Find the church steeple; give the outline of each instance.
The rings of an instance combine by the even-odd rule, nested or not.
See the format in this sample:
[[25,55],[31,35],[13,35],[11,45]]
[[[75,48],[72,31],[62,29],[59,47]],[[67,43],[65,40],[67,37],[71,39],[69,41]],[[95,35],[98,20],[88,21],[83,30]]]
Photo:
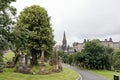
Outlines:
[[64,30],[63,41],[63,42],[66,41],[66,35]]
[[65,51],[67,47],[67,43],[65,31],[64,31],[62,43],[62,49]]

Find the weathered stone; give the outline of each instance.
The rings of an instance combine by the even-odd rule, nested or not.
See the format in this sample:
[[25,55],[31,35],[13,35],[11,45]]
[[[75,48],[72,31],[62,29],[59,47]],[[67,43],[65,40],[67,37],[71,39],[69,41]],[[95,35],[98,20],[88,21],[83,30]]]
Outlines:
[[41,52],[40,65],[40,74],[45,74],[45,70],[44,57],[44,47],[41,48]]
[[25,57],[25,63],[27,66],[31,66],[31,60],[29,56],[27,54]]
[[[111,39],[113,38],[109,38],[109,40],[105,39],[104,41],[100,41],[100,44],[104,46],[106,46],[115,50],[120,49],[120,42],[115,42]],[[74,50],[77,52],[81,52],[82,50],[83,48],[84,50],[85,42],[82,43],[74,42],[73,45]]]
[[15,72],[17,72],[27,74],[33,74],[33,70],[32,72],[31,68],[29,68],[26,66],[17,66]]
[[25,56],[23,55],[21,55],[20,60],[20,65],[16,67],[15,73],[16,72],[27,74],[33,74],[33,72],[30,67],[28,67],[25,63]]
[[7,62],[6,67],[7,68],[11,68],[15,67],[15,66],[14,62]]
[[59,60],[58,55],[56,48],[55,47],[54,57],[52,62],[54,63],[52,63],[53,67],[52,71],[54,72],[58,72],[62,71],[62,66]]
[[45,64],[40,64],[40,74],[46,74],[45,71]]
[[20,65],[23,65],[24,67],[25,63],[25,55],[21,55],[20,60]]

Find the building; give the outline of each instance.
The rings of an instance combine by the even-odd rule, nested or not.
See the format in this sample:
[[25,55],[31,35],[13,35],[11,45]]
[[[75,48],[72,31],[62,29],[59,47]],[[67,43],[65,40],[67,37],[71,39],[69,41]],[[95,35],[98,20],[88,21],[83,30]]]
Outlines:
[[66,51],[67,49],[67,43],[65,31],[63,35],[62,46],[61,47],[63,51]]
[[65,31],[63,35],[62,45],[57,45],[58,50],[62,50],[66,53],[74,53],[75,52],[73,48],[74,47],[69,46],[68,44],[67,46],[67,41]]
[[[113,42],[111,37],[110,39],[109,37],[109,40],[105,39],[104,41],[100,41],[101,44],[105,46],[109,47],[115,50],[116,49],[120,49],[120,41],[118,42]],[[73,45],[74,50],[77,52],[81,52],[82,49],[84,49],[84,46],[86,42],[86,39],[84,39],[83,43],[74,42]]]

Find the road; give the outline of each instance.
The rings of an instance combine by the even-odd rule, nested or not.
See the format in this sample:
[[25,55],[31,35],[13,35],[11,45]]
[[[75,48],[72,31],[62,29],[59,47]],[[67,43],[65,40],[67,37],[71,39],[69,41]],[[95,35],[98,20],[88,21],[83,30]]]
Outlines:
[[77,67],[69,66],[69,67],[77,72],[81,75],[82,79],[83,80],[109,80],[99,75],[89,71],[85,70],[78,69]]

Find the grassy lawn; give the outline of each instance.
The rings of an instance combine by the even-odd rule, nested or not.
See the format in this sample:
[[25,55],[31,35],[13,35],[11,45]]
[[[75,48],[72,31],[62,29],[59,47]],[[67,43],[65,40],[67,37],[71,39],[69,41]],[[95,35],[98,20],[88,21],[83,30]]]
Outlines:
[[[14,71],[15,69],[14,68],[10,69],[11,68],[5,68],[3,73],[0,73],[0,80],[76,80],[77,76],[78,78],[78,73],[68,68],[63,68],[63,71],[59,73],[53,73],[45,75],[37,75],[39,74],[35,75],[23,74],[19,73],[15,73]],[[9,61],[7,60],[12,60],[12,58],[14,55],[14,53],[13,52],[9,52],[9,53],[4,55],[4,60],[7,61],[5,60]],[[33,67],[33,71],[38,72],[39,72],[39,66],[35,67]],[[46,66],[48,66],[47,64]]]
[[78,76],[78,74],[72,70],[67,68],[63,68],[65,69],[61,72],[59,73],[54,73],[47,75],[32,75],[17,73],[13,72],[14,69],[4,69],[4,72],[2,73],[0,73],[0,80],[75,80]]
[[105,70],[91,70],[91,71],[103,76],[110,80],[114,80],[113,77],[114,74],[118,75],[120,78],[120,72],[116,72]]

